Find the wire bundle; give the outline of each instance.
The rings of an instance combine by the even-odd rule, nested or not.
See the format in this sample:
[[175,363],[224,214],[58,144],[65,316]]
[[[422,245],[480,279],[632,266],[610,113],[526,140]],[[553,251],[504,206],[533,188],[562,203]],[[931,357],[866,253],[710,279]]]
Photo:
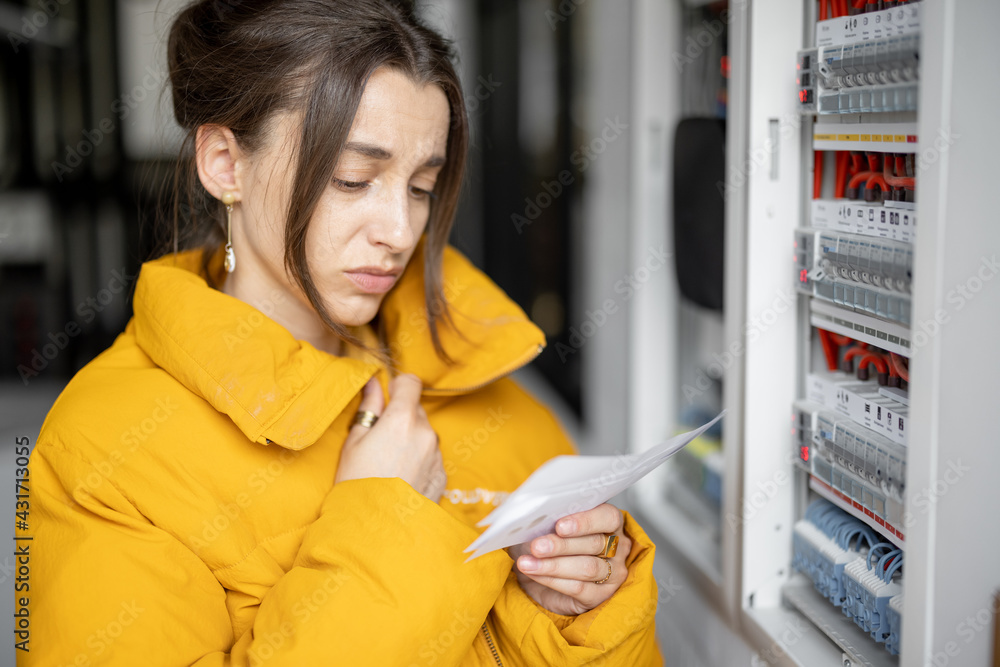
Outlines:
[[857,378],[862,381],[867,381],[870,376],[870,367],[875,367],[878,386],[886,386],[906,388],[909,381],[908,362],[905,357],[823,329],[817,329],[828,370],[833,371],[839,370],[846,373],[856,373]]
[[[818,591],[835,605],[840,606],[846,595],[843,576],[845,565],[859,559],[877,541],[875,531],[826,500],[818,499],[807,508],[804,519],[796,523],[793,540],[794,553],[792,566],[809,577]],[[862,539],[868,546],[862,547]]]
[[[889,621],[891,616],[889,606],[892,599],[902,593],[900,569],[903,563],[903,551],[889,542],[880,542],[870,549],[866,558],[854,562],[847,566],[844,573],[845,599],[842,605],[842,612],[879,643],[885,643],[895,631],[896,643],[887,647],[891,653],[898,642],[899,628]],[[899,580],[893,581],[898,572]],[[876,556],[878,561],[873,565]]]

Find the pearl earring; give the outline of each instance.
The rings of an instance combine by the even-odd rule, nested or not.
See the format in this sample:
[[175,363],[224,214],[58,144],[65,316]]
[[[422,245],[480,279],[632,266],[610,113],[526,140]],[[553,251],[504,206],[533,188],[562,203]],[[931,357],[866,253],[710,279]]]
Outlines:
[[224,266],[227,273],[232,273],[235,269],[236,263],[236,259],[231,240],[231,218],[233,206],[236,200],[234,193],[227,191],[222,194],[221,201],[225,204],[227,212],[227,243],[225,247],[225,255]]

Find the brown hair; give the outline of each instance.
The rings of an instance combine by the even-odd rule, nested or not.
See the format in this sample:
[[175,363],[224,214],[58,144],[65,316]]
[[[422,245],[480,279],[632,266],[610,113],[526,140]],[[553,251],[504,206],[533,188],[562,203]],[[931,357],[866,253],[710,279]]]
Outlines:
[[224,206],[208,194],[198,179],[194,159],[195,136],[199,125],[214,124],[230,128],[241,148],[251,153],[262,145],[274,113],[299,110],[303,119],[285,229],[285,266],[325,324],[346,342],[361,345],[344,326],[332,320],[310,275],[305,243],[310,220],[324,189],[328,187],[349,133],[369,77],[379,67],[395,68],[419,83],[439,85],[447,97],[451,113],[446,161],[436,184],[426,231],[424,279],[429,328],[437,355],[451,362],[441,345],[437,324],[451,321],[442,290],[442,258],[457,207],[468,145],[468,123],[459,79],[453,69],[451,44],[414,17],[413,3],[402,0],[205,0],[189,4],[175,19],[169,34],[168,61],[176,121],[187,131],[173,185],[172,233],[168,234],[174,252],[183,247],[204,247],[205,275],[209,258],[224,240]]

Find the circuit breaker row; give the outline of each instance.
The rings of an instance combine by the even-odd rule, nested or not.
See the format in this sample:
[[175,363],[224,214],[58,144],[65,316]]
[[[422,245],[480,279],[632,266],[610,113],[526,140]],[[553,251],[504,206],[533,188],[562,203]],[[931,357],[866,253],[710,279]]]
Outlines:
[[795,232],[795,272],[797,288],[814,296],[848,308],[909,326],[911,318],[911,301],[913,252],[911,244],[887,239],[879,239],[864,235],[820,230],[801,229]]
[[898,654],[902,612],[901,570],[904,553],[888,542],[882,541],[872,529],[825,500],[813,501],[806,512],[806,517],[795,524],[793,539],[793,568],[806,575],[820,594],[878,643],[882,643],[891,654]]
[[800,51],[797,57],[797,85],[800,111],[805,113],[834,114],[913,111],[917,109],[919,98],[919,62],[920,44],[918,7],[914,5],[904,9],[888,10],[845,19],[843,25],[823,27],[827,32],[818,36],[817,48]]
[[795,457],[808,473],[873,519],[880,527],[897,536],[903,535],[906,467],[906,448],[879,436],[869,430],[806,401],[798,401],[794,407],[793,449]]
[[805,99],[815,96],[816,102],[811,110],[821,114],[870,113],[916,110],[918,102],[919,37],[914,35],[886,39],[873,42],[842,45],[803,52],[799,55],[799,78],[800,90],[806,90]]

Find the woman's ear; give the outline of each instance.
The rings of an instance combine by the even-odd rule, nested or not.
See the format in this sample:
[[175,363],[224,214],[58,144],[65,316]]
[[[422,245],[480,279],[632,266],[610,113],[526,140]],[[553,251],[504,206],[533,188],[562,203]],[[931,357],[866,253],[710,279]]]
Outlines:
[[241,199],[241,184],[240,153],[234,134],[229,128],[219,125],[206,125],[198,127],[195,138],[195,157],[198,174],[202,184],[213,197],[220,200],[224,192],[233,192],[237,201]]

